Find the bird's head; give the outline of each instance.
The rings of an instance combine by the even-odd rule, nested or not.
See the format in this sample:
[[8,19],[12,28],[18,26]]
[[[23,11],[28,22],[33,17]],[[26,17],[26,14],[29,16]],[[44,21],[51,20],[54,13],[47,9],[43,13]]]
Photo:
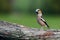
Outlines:
[[40,9],[36,9],[36,13],[38,14],[42,13]]

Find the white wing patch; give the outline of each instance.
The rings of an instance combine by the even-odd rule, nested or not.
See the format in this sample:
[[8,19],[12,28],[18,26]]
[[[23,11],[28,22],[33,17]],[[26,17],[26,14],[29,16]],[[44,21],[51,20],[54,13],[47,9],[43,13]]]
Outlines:
[[45,21],[42,17],[41,20]]

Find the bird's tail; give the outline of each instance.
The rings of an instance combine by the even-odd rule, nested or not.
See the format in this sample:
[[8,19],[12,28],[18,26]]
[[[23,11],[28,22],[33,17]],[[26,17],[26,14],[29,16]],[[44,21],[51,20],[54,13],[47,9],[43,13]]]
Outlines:
[[44,22],[49,29],[50,29],[49,25],[45,22]]

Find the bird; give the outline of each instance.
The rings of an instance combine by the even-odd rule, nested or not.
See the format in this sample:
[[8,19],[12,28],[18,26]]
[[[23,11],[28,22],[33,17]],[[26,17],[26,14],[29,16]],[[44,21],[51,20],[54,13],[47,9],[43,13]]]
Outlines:
[[49,30],[50,27],[49,26],[42,16],[42,12],[41,9],[36,9],[37,19],[38,24],[42,25],[41,26],[41,30],[43,30],[43,27],[47,27]]

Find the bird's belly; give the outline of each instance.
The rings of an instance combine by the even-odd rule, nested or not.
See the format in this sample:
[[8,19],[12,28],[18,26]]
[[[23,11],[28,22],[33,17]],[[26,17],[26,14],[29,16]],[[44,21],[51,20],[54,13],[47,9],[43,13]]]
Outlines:
[[39,20],[36,21],[42,26],[45,26],[45,23],[43,21]]

